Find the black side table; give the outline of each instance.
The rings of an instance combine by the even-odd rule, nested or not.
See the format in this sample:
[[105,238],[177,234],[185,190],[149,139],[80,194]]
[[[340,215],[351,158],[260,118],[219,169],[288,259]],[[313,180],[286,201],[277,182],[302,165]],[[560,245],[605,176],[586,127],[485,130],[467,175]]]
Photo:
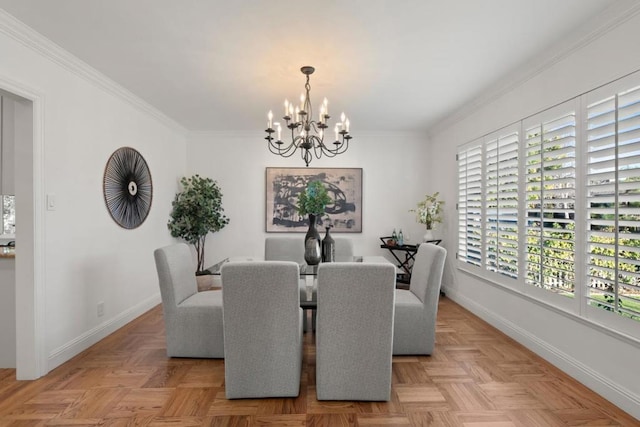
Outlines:
[[[417,253],[419,245],[412,245],[408,244],[400,245],[390,245],[386,243],[393,238],[390,236],[383,237],[379,237],[382,242],[380,247],[388,250],[397,261],[398,262],[397,266],[402,272],[397,273],[396,282],[403,284],[409,284],[411,279],[411,272],[415,258],[415,254]],[[432,243],[438,245],[441,243],[442,239],[436,239],[425,242],[428,243]],[[404,255],[404,259],[401,259],[398,255],[399,252],[400,256]]]

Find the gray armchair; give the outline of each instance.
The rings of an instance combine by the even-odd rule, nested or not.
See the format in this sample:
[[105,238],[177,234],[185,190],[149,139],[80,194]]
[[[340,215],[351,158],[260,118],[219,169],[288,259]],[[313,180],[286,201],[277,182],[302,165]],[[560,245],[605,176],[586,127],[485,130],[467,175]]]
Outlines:
[[[265,238],[265,260],[270,261],[290,261],[295,262],[299,265],[305,264],[304,255],[304,240],[302,236],[298,237],[269,237]],[[307,290],[306,279],[299,279],[299,288],[300,300],[307,301]],[[305,315],[303,319],[303,328],[307,330],[307,316]],[[312,300],[315,300],[315,295],[312,293]]]
[[316,334],[316,387],[318,400],[357,400],[386,401],[390,399],[394,310],[395,268],[391,263],[371,263],[337,262],[322,264],[318,271],[318,304]]
[[435,330],[439,296],[446,255],[446,249],[432,244],[423,243],[419,247],[412,270],[409,290],[396,289],[393,355],[431,355],[435,342]]
[[272,261],[291,261],[301,265],[305,263],[304,256],[304,238],[302,235],[298,237],[269,237],[265,238],[265,260]]
[[335,262],[352,262],[354,259],[354,255],[353,244],[352,239],[345,237],[334,237],[335,245]]
[[198,292],[195,274],[196,267],[189,247],[183,243],[179,243],[154,250],[154,255],[161,293],[168,357],[224,358],[222,299],[221,291]]
[[283,397],[297,396],[299,392],[302,362],[302,311],[300,304],[298,283],[299,277],[299,267],[295,262],[281,261],[259,261],[257,262],[235,262],[226,264],[222,267],[221,276],[223,284],[225,357],[225,390],[227,399],[244,398]]
[[[292,261],[301,265],[305,264],[304,255],[304,242],[302,237],[267,237],[265,240],[265,260]],[[335,245],[335,253],[336,261],[347,262],[352,262],[354,258],[352,239],[343,237],[334,237]],[[299,284],[300,300],[308,300],[306,279],[301,279]],[[316,301],[317,297],[317,288],[313,285],[310,297],[311,301]],[[312,309],[311,325],[311,329],[315,329],[315,323],[316,311]],[[305,315],[303,322],[304,329],[307,330],[307,319]]]
[[[299,264],[305,264],[304,255],[304,242],[302,237],[267,237],[265,240],[265,260],[293,261]],[[341,262],[349,262],[353,261],[353,244],[351,238],[341,237],[334,237],[336,261]]]

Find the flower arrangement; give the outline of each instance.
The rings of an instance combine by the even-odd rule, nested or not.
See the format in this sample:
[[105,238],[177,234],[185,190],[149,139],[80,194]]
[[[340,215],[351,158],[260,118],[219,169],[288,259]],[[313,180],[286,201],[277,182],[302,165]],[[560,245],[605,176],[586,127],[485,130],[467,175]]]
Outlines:
[[326,205],[332,202],[332,200],[328,194],[328,193],[321,181],[316,180],[308,183],[305,191],[298,196],[298,203],[296,207],[297,210],[300,215],[305,216],[309,214],[319,215],[325,212]]
[[439,192],[437,192],[432,195],[425,195],[425,199],[421,201],[417,204],[417,209],[410,210],[409,212],[415,212],[417,216],[417,222],[425,225],[428,230],[432,230],[436,223],[442,222],[441,209],[444,202],[437,199]]

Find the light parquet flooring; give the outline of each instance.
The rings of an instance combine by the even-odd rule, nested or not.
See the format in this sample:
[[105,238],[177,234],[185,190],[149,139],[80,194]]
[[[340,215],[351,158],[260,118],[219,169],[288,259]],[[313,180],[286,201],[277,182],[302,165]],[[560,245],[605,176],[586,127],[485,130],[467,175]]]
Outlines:
[[393,363],[392,393],[390,402],[320,402],[315,397],[315,346],[313,333],[306,333],[301,391],[298,398],[243,400],[226,401],[224,387],[224,360],[170,359],[166,357],[162,308],[155,308],[37,381],[15,381],[15,370],[0,369],[0,426],[284,426],[453,426],[480,427],[605,425],[610,426],[639,426],[640,422],[627,414],[446,298],[441,298],[438,317],[436,350],[431,357],[395,357]]

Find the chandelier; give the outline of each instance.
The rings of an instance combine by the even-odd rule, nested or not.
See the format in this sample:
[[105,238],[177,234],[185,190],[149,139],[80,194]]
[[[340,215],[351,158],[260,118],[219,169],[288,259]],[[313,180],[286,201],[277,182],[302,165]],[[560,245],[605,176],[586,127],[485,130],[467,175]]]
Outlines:
[[[305,93],[300,96],[300,106],[295,106],[286,99],[284,103],[285,114],[282,118],[285,122],[284,126],[291,131],[291,142],[286,143],[282,141],[282,125],[278,122],[273,123],[273,114],[270,110],[268,114],[267,134],[265,138],[268,142],[269,150],[273,153],[285,157],[291,157],[299,148],[301,157],[308,168],[312,158],[312,152],[318,160],[323,156],[332,157],[345,152],[348,148],[349,142],[352,138],[349,134],[349,121],[343,112],[341,116],[341,121],[336,123],[334,129],[335,141],[325,144],[326,131],[329,127],[328,122],[330,118],[328,108],[328,102],[325,97],[320,107],[318,121],[313,120],[313,115],[311,105],[309,76],[316,70],[312,66],[303,66],[300,71],[306,76]],[[277,139],[272,135],[277,133]]]

